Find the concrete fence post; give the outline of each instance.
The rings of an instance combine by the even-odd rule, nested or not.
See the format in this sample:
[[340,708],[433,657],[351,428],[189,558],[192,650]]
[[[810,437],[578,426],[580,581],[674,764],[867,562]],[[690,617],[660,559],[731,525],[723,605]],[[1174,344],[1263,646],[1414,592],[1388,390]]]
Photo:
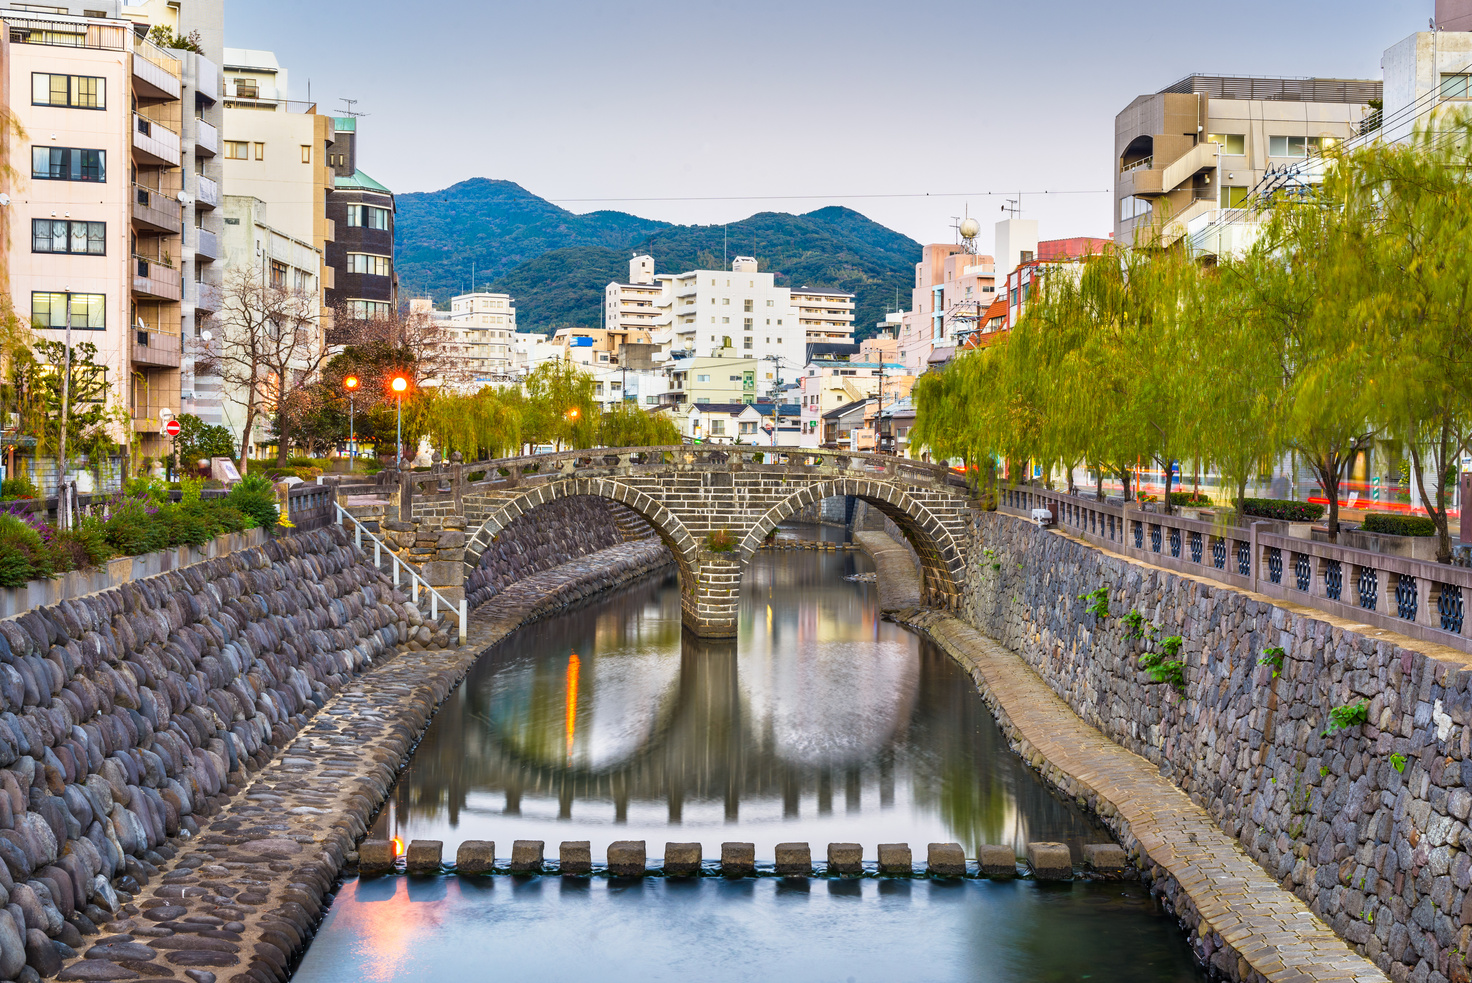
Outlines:
[[399,514],[400,521],[413,522],[413,470],[400,471]]
[[464,471],[463,456],[458,450],[450,455],[451,465],[451,481],[454,497],[454,509],[453,514],[457,516],[464,516],[463,500],[464,496]]

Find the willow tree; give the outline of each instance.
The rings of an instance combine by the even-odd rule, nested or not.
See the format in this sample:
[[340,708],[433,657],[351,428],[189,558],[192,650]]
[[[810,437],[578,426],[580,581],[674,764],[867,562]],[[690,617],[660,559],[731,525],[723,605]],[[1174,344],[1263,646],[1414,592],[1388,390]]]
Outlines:
[[487,385],[474,394],[453,394],[426,389],[418,405],[419,421],[435,445],[440,448],[447,459],[451,453],[460,452],[466,460],[494,459],[518,454],[522,445],[521,411],[514,400],[509,400],[503,391]]
[[1357,310],[1363,323],[1374,326],[1378,403],[1369,409],[1388,435],[1407,449],[1421,504],[1437,526],[1439,562],[1451,562],[1447,489],[1472,438],[1472,241],[1472,123],[1465,116],[1420,132],[1407,144],[1376,144],[1341,161],[1340,183],[1347,220],[1373,230],[1361,255],[1367,289]]
[[607,447],[667,446],[680,444],[682,439],[678,426],[666,415],[648,413],[632,402],[620,402],[611,409],[602,413],[598,423],[597,444]]
[[535,445],[550,443],[560,450],[565,445],[571,448],[586,448],[595,445],[600,411],[594,396],[595,381],[590,374],[575,364],[558,360],[540,364],[527,378],[524,384],[525,398],[522,405],[522,427],[524,440]]

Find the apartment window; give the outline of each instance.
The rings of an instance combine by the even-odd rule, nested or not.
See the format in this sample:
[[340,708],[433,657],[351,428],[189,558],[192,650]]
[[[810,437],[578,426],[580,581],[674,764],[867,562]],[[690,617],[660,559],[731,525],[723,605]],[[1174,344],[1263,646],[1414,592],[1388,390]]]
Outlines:
[[710,397],[697,397],[696,402],[699,404],[706,404],[710,403]]
[[1221,186],[1219,193],[1219,204],[1221,208],[1231,209],[1246,208],[1249,198],[1249,188],[1242,186]]
[[239,78],[235,80],[235,93],[238,98],[255,99],[259,97],[258,81],[254,79]]
[[94,294],[54,292],[32,292],[32,321],[36,328],[62,329],[66,327],[67,313],[70,305],[71,327],[75,330],[105,330],[106,298],[104,294]]
[[245,141],[224,140],[225,152],[226,159],[237,159],[244,160],[249,159],[249,143]]
[[653,405],[657,405],[659,401],[659,397],[655,395],[646,395],[645,400],[646,404]]
[[277,260],[272,260],[270,264],[270,284],[273,289],[287,289],[287,265]]
[[1131,221],[1142,216],[1148,216],[1152,209],[1151,203],[1146,199],[1136,196],[1126,196],[1120,200],[1120,221],[1125,222]]
[[730,306],[730,298],[723,298],[722,301],[723,306]]
[[697,383],[707,383],[711,380],[709,374],[697,374]]
[[389,316],[391,305],[387,302],[383,302],[363,300],[350,300],[349,305],[350,315],[355,318],[362,319],[369,319]]
[[730,317],[722,317],[721,322],[723,324],[730,324]]
[[105,255],[105,222],[98,222],[33,219],[33,253],[63,253],[97,255]]
[[1465,100],[1472,97],[1468,95],[1472,92],[1472,75],[1460,73],[1442,73],[1441,78],[1441,98],[1445,100]]
[[254,159],[261,162],[264,158],[264,142],[256,142],[253,144],[254,148]]
[[753,349],[754,346],[752,337],[746,336],[744,339],[743,348],[748,350]]
[[105,182],[105,166],[106,152],[102,150],[38,146],[33,148],[33,179],[56,180],[100,183]]
[[304,164],[311,164],[311,145],[301,145],[301,162]]
[[1245,134],[1208,134],[1207,141],[1218,144],[1223,155],[1245,155]]
[[774,307],[774,301],[769,298],[766,302],[766,307]]
[[385,208],[359,204],[349,204],[347,208],[348,226],[384,230],[389,229],[389,210]]
[[360,253],[348,253],[348,272],[353,273],[380,276],[390,276],[390,257],[380,255]]
[[33,105],[94,109],[105,109],[105,78],[62,74],[33,73]]
[[[776,323],[780,327],[783,323],[782,319],[778,318]],[[780,340],[779,338],[779,342],[780,344]]]
[[743,324],[744,322],[744,328],[748,331],[752,330],[753,324],[753,318],[745,318]]
[[721,419],[716,419],[711,421],[711,433],[715,436],[724,436],[726,432],[725,427],[725,420]]
[[754,301],[751,299],[746,299],[744,302],[744,312],[752,312],[753,310]]
[[756,422],[740,422],[740,434],[754,434],[756,431]]

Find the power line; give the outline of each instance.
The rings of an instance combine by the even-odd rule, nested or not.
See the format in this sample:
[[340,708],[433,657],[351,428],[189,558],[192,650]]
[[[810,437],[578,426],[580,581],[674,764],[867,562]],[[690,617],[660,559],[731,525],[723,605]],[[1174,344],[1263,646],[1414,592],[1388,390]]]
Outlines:
[[[721,196],[620,197],[594,198],[570,198],[550,196],[543,199],[552,202],[579,203],[630,202],[744,201],[892,199],[927,198],[986,197],[1013,195],[1019,193],[1014,190],[1001,192],[933,192],[911,193],[769,195]],[[1111,194],[1111,189],[1082,189],[1027,191],[1022,194],[1045,195],[1072,195]]]

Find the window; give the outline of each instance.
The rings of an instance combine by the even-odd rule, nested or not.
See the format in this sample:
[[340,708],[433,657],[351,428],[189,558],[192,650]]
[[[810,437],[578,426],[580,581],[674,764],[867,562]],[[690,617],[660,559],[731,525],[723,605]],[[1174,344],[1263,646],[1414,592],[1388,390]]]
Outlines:
[[711,421],[711,434],[715,436],[724,436],[726,431],[725,426],[726,421],[722,419],[715,419]]
[[707,383],[711,380],[709,374],[698,374],[696,380],[699,383]]
[[390,276],[390,258],[385,256],[361,253],[348,253],[348,272],[353,273],[380,276]]
[[105,109],[105,78],[62,74],[33,73],[33,105],[96,109]]
[[254,142],[254,154],[255,160],[260,161],[264,159],[264,142]]
[[70,305],[71,327],[75,330],[105,330],[106,299],[104,294],[32,292],[32,322],[38,328],[62,329],[66,327],[67,312]]
[[646,395],[645,400],[646,404],[652,405],[656,405],[659,401],[659,397],[655,395]]
[[753,338],[750,336],[745,336],[744,341],[743,348],[748,350],[753,349]]
[[744,302],[744,312],[752,312],[754,303],[752,299],[746,299]]
[[740,423],[739,433],[744,434],[754,434],[756,431],[756,426],[755,422],[746,422],[744,421]]
[[1333,147],[1338,141],[1332,137],[1276,136],[1270,136],[1269,156],[1299,158],[1320,153]]
[[730,324],[730,317],[722,317],[721,322],[723,324]]
[[1441,78],[1441,98],[1445,100],[1464,100],[1469,98],[1469,91],[1472,91],[1472,85],[1468,85],[1472,75],[1466,74],[1460,74],[1442,73]]
[[33,148],[33,179],[105,183],[105,150],[37,146]]
[[361,300],[350,300],[349,307],[351,316],[360,319],[369,319],[389,316],[391,304],[384,302]]
[[723,306],[730,306],[730,298],[723,298],[722,302]]
[[272,260],[270,264],[270,286],[276,289],[287,289],[287,265],[277,260]]
[[235,90],[237,98],[255,99],[259,97],[258,81],[254,79],[238,78],[235,81]]
[[743,322],[744,328],[748,331],[752,330],[753,322],[753,318],[745,318]]
[[1220,186],[1219,204],[1221,208],[1234,209],[1247,207],[1249,188],[1240,186]]
[[766,307],[774,307],[774,301],[769,298],[766,302]]
[[389,226],[389,210],[385,208],[359,204],[351,204],[347,206],[348,223],[349,227],[359,227],[382,230],[387,230]]
[[1208,134],[1206,141],[1219,144],[1221,148],[1221,155],[1245,155],[1245,134]]
[[98,222],[33,219],[33,253],[64,253],[105,255],[105,222]]
[[1152,209],[1151,203],[1146,199],[1135,196],[1127,196],[1120,200],[1120,221],[1125,222],[1131,221],[1142,216],[1148,216]]
[[249,143],[244,141],[224,140],[225,152],[226,159],[238,159],[242,160],[249,159]]
[[305,164],[311,164],[311,145],[301,145],[301,162]]

